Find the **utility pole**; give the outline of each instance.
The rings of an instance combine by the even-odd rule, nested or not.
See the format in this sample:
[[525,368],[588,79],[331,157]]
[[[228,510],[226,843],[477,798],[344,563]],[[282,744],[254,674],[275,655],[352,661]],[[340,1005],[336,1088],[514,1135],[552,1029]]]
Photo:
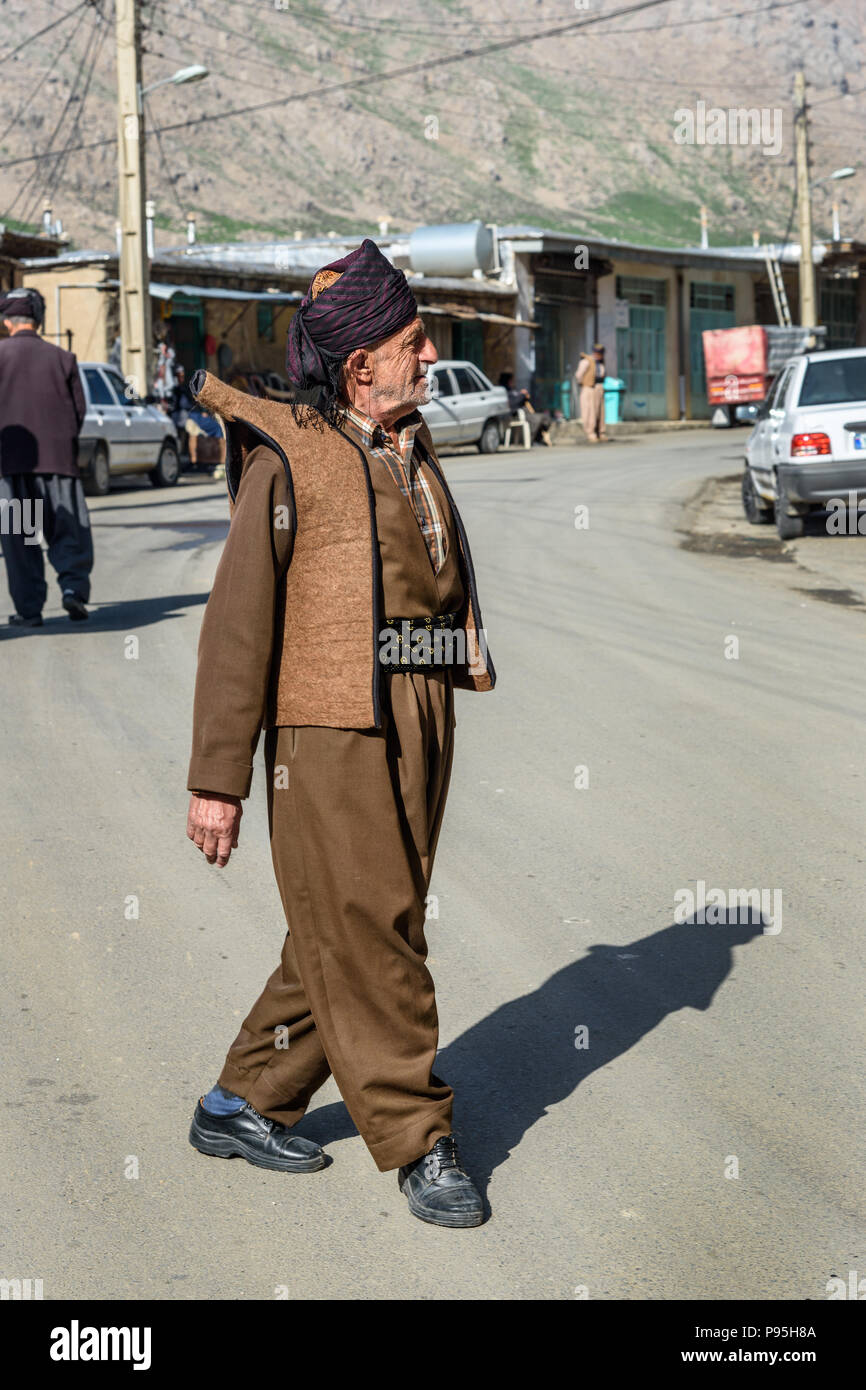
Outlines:
[[815,327],[818,323],[814,265],[812,257],[812,223],[808,155],[808,121],[806,101],[806,82],[804,70],[799,69],[795,77],[795,148],[800,254],[799,282],[800,288],[800,324],[806,327]]
[[138,0],[116,0],[116,54],[118,93],[118,207],[120,230],[119,276],[120,280],[120,327],[123,375],[129,379],[136,395],[146,396],[151,377],[152,335],[145,215],[145,163],[144,124],[141,95],[141,36]]

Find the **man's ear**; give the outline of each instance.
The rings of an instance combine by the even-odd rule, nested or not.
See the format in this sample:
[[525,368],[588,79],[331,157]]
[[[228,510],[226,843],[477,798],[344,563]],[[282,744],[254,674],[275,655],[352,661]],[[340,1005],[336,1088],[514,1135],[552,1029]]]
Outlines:
[[362,385],[369,385],[372,379],[371,354],[365,349],[361,348],[353,351],[346,360],[344,369],[348,378]]

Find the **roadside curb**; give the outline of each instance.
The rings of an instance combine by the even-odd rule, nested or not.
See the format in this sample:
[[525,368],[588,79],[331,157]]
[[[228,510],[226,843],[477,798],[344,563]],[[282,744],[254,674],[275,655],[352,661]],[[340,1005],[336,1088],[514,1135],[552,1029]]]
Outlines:
[[797,540],[781,541],[774,528],[750,526],[738,506],[741,472],[706,477],[681,504],[680,521],[676,528],[681,550],[729,559],[770,561],[775,564],[793,565],[807,583],[796,591],[819,601],[866,611],[866,581],[862,577],[864,550],[856,548],[858,539],[866,545],[866,537],[832,537],[814,531]]
[[[626,421],[606,424],[606,431],[609,437],[608,442],[622,441],[658,433],[680,433],[692,430],[706,430],[712,428],[708,420],[648,420],[646,421]],[[550,432],[552,444],[558,445],[590,447],[590,442],[586,437],[578,420],[569,420],[552,424]]]

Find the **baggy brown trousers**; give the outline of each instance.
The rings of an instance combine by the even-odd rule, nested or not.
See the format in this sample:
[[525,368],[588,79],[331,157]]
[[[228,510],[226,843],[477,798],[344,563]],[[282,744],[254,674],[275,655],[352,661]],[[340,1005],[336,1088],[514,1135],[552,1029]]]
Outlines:
[[[451,771],[454,724],[452,680],[450,670],[416,671],[384,676],[382,729],[344,730],[320,727],[280,727],[267,732],[265,743],[272,856],[288,927],[281,959],[231,1047],[218,1083],[287,1127],[298,1122],[316,1091],[332,1073],[352,1118],[380,1170],[394,1169],[428,1152],[438,1138],[451,1133],[453,1092],[432,1070],[438,1043],[438,1017],[424,931],[426,900]],[[418,617],[459,610],[463,602],[456,531],[446,497],[428,470],[427,476],[446,527],[448,553],[436,576],[415,516],[384,464],[370,455],[386,617]]]
[[592,440],[596,440],[605,432],[605,413],[604,392],[603,383],[582,386],[580,390],[580,402],[581,422],[587,437]]

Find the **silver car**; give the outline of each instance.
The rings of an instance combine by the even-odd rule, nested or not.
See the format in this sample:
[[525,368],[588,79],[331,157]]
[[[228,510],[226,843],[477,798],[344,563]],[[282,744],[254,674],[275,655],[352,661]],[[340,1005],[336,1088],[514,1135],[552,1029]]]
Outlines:
[[109,490],[111,478],[125,474],[146,473],[155,487],[176,485],[180,472],[178,436],[171,418],[156,407],[128,395],[128,389],[121,374],[107,363],[78,363],[87,409],[79,439],[79,465],[85,492],[91,495],[105,495]]
[[802,535],[809,511],[825,509],[832,498],[866,500],[866,348],[809,353],[790,359],[776,376],[746,443],[746,464],[743,480],[743,504],[747,519],[755,525],[774,519],[780,536],[786,540]]
[[477,366],[467,361],[447,360],[438,362],[428,370],[432,400],[419,408],[429,428],[434,445],[476,444],[481,453],[496,452],[503,439],[505,427],[512,416],[505,387],[494,387]]

